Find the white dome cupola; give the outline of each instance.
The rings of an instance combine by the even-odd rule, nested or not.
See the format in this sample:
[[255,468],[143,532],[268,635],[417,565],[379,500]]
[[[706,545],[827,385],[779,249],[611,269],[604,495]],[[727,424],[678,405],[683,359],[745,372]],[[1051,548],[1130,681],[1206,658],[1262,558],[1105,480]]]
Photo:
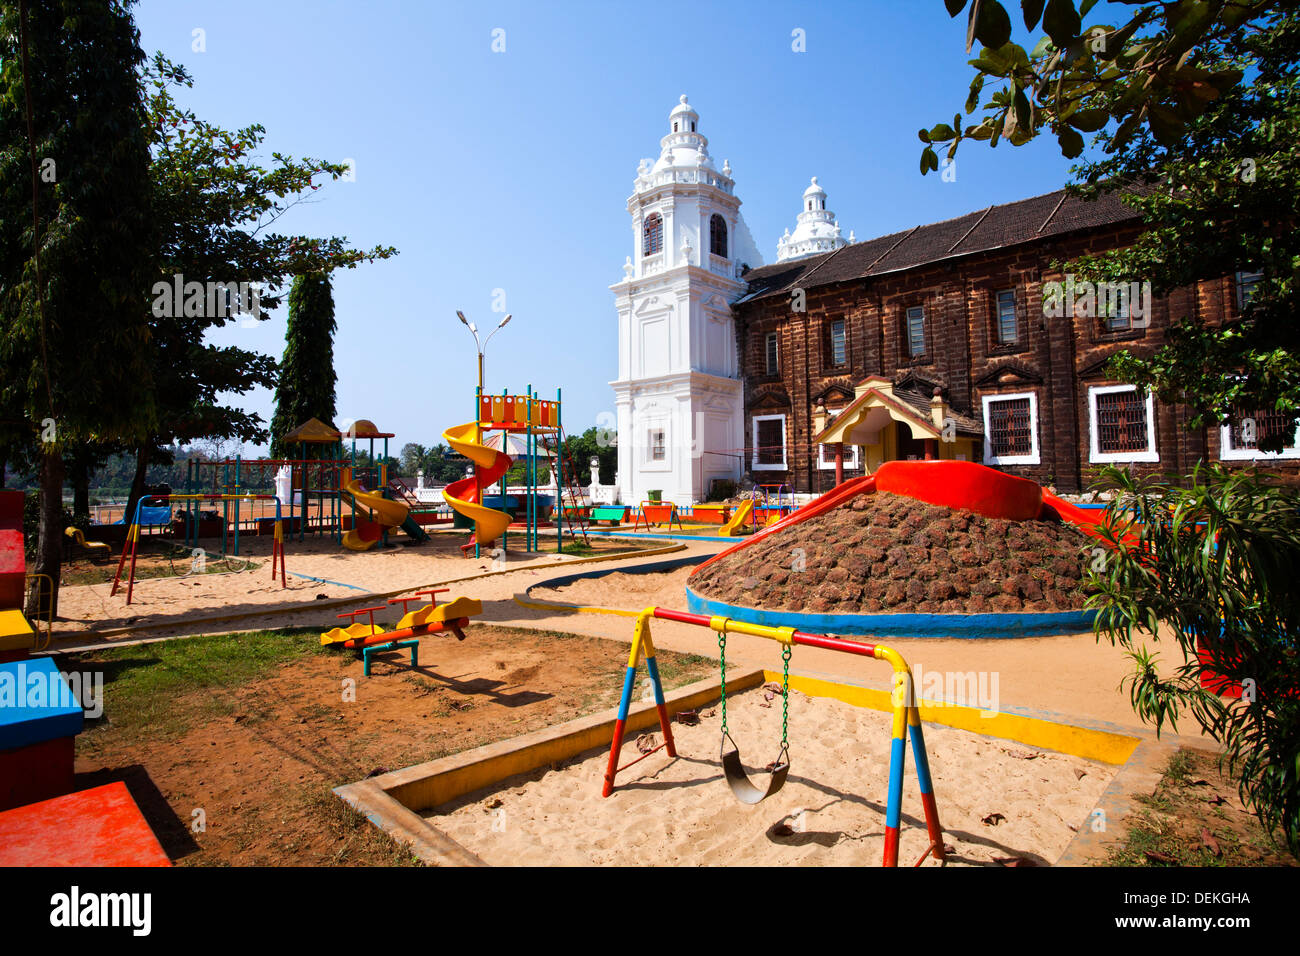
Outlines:
[[[686,95],[682,94],[678,105],[671,112],[669,118],[670,130],[661,140],[661,154],[652,171],[659,172],[670,169],[690,170],[694,169],[712,171],[714,167],[713,161],[708,152],[708,139],[698,132],[699,116],[689,104]],[[731,188],[729,177],[719,177],[720,181],[713,184],[723,188]]]
[[801,210],[797,218],[797,224],[793,233],[787,230],[778,242],[777,262],[833,251],[846,245],[850,242],[842,237],[840,227],[833,214],[826,209],[826,191],[819,185],[817,177],[812,177],[811,183],[803,193]]
[[687,95],[682,94],[679,99],[679,103],[670,113],[671,132],[695,132],[699,116],[689,104]]

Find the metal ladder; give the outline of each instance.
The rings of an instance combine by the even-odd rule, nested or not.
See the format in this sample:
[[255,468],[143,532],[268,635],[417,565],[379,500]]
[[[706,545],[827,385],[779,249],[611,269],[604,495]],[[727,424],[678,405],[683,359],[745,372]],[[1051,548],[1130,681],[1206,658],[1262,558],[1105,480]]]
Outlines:
[[[572,458],[563,452],[565,437],[562,428],[557,431],[556,443],[549,445],[543,443],[553,475],[558,477],[556,484],[559,492],[560,526],[560,534],[566,525],[570,536],[575,542],[580,533],[584,544],[590,544],[587,534],[589,524],[580,497],[580,492],[575,480],[576,470],[573,466]],[[568,468],[562,467],[562,459],[568,459]]]

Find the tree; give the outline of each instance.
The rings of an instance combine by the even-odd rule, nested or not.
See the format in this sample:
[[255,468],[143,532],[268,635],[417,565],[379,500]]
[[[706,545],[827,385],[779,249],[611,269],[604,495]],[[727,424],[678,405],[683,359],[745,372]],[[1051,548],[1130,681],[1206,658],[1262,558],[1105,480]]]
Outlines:
[[283,235],[268,230],[292,208],[309,200],[322,186],[315,179],[338,180],[350,173],[347,165],[272,153],[268,169],[256,158],[266,134],[259,124],[230,131],[202,120],[176,102],[174,91],[194,85],[186,70],[157,53],[143,77],[148,87],[149,126],[153,139],[154,204],[162,231],[154,271],[155,291],[177,281],[224,285],[226,292],[196,308],[177,308],[177,302],[156,301],[151,318],[151,359],[157,372],[158,427],[136,448],[137,464],[130,501],[139,498],[149,464],[169,464],[167,448],[209,437],[258,444],[268,436],[262,417],[227,405],[226,397],[277,384],[274,358],[237,347],[218,347],[204,341],[209,330],[236,322],[252,324],[280,305],[287,277],[327,272],[397,255],[392,247],[353,250],[344,237],[319,238]]
[[[606,439],[605,430],[593,426],[585,431],[579,436],[571,435],[567,436],[565,442],[566,455],[570,460],[575,471],[577,484],[584,486],[592,483],[590,460],[594,457],[599,459],[599,469],[603,484],[612,484],[617,468],[617,446]],[[566,461],[566,478],[569,464]]]
[[[1277,14],[1271,0],[1122,0],[1136,12],[1126,23],[1083,25],[1083,19],[1098,3],[1092,0],[1021,0],[1024,27],[1032,31],[1041,23],[1045,34],[1029,52],[1011,41],[1011,19],[999,0],[972,0],[968,14],[967,53],[977,39],[982,45],[964,111],[968,115],[977,110],[987,78],[1005,81],[984,103],[985,115],[977,125],[963,127],[960,112],[949,127],[945,122],[918,133],[923,143],[921,173],[939,168],[934,143],[949,143],[948,158],[953,160],[963,139],[986,141],[994,148],[1003,137],[1016,146],[1025,145],[1047,129],[1056,135],[1063,154],[1070,159],[1083,153],[1083,136],[1115,122],[1114,146],[1119,149],[1144,125],[1162,144],[1176,143],[1187,126],[1244,77],[1240,65],[1213,56],[1222,45],[1237,41]],[[951,17],[967,7],[967,0],[943,0]]]
[[[1096,2],[1022,2],[1026,27],[1033,29],[1041,16],[1046,34],[1030,52],[1009,41],[1009,19],[996,0],[971,5],[968,32],[983,43],[965,112],[974,112],[987,78],[1004,81],[985,103],[986,115],[979,124],[962,128],[960,117],[923,131],[922,173],[938,166],[934,144],[947,142],[950,159],[965,139],[1025,145],[1047,129],[1055,133],[1064,156],[1081,156],[1084,133],[1094,133],[1102,157],[1079,166],[1075,191],[1087,197],[1114,190],[1142,214],[1146,231],[1132,247],[1076,260],[1062,267],[1087,281],[1151,281],[1153,294],[1161,295],[1202,278],[1262,271],[1242,319],[1212,327],[1193,316],[1175,316],[1164,346],[1153,355],[1121,354],[1111,366],[1115,376],[1154,390],[1166,401],[1186,403],[1193,411],[1190,427],[1272,409],[1295,417],[1300,406],[1300,331],[1293,319],[1300,304],[1295,278],[1300,242],[1291,226],[1300,210],[1300,88],[1297,84],[1300,32],[1295,11],[1264,2],[1131,2],[1135,15],[1124,25],[1081,25]],[[1284,438],[1281,430],[1261,436],[1261,448],[1278,451]],[[954,16],[966,3],[946,0]]]
[[[1159,732],[1166,724],[1175,730],[1182,711],[1190,711],[1201,727],[1224,745],[1223,761],[1237,779],[1242,800],[1255,811],[1269,832],[1279,828],[1291,852],[1300,856],[1300,660],[1292,639],[1300,630],[1300,594],[1294,586],[1300,518],[1294,494],[1262,482],[1248,472],[1231,472],[1218,465],[1195,472],[1186,488],[1159,478],[1137,479],[1112,467],[1104,482],[1119,493],[1107,509],[1109,553],[1105,571],[1092,576],[1096,590],[1087,603],[1098,610],[1096,632],[1124,648],[1137,667],[1126,680],[1135,711]],[[1180,655],[1171,673],[1161,674],[1156,655],[1136,643],[1144,636],[1156,642],[1163,625]],[[1243,688],[1241,700],[1226,701],[1201,684],[1203,674]]]
[[289,314],[286,335],[286,344],[276,391],[276,408],[271,425],[271,457],[288,457],[283,444],[283,436],[312,417],[332,426],[336,412],[335,395],[336,375],[333,362],[333,335],[337,328],[329,276],[323,273],[311,273],[296,276],[289,295]]
[[35,571],[48,576],[29,598],[29,613],[48,606],[56,615],[63,532],[64,449],[79,442],[135,440],[154,423],[144,297],[155,238],[151,214],[147,126],[136,72],[145,60],[125,2],[49,0],[29,8],[25,1],[0,8],[0,356],[6,372],[0,384],[5,448],[25,448],[40,461],[40,514]]

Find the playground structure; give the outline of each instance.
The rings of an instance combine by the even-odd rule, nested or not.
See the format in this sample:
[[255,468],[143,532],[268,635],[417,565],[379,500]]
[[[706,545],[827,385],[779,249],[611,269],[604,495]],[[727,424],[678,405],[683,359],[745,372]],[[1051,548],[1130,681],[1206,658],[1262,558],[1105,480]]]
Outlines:
[[[638,614],[601,795],[607,797],[614,792],[617,773],[665,748],[669,757],[677,756],[649,623],[655,618],[709,628],[718,633],[721,656],[722,759],[724,774],[734,795],[744,803],[756,803],[780,790],[790,769],[784,714],[782,745],[767,788],[760,790],[747,778],[737,748],[728,733],[726,719],[726,680],[725,645],[728,632],[776,640],[782,644],[786,678],[783,685],[783,700],[788,700],[788,664],[792,645],[804,645],[887,661],[893,668],[892,702],[893,716],[883,866],[897,866],[906,741],[910,736],[930,844],[914,865],[919,866],[931,853],[942,862],[945,852],[910,667],[898,652],[882,645],[858,643],[801,632],[789,627],[767,627],[721,617],[709,617],[652,606]],[[639,661],[644,657],[665,742],[620,767],[619,759]]]
[[[449,592],[447,587],[414,592],[414,596],[389,599],[386,606],[362,608],[337,615],[341,619],[352,619],[347,627],[336,627],[320,635],[322,646],[338,645],[349,649],[362,651],[364,676],[369,676],[372,655],[405,648],[410,650],[412,668],[418,666],[418,637],[448,631],[462,642],[466,637],[463,629],[469,625],[469,619],[482,613],[482,601],[460,597],[442,604],[436,602],[437,594]],[[392,631],[387,632],[374,622],[374,614],[400,602],[403,614]],[[420,597],[427,597],[430,603],[413,611],[409,610],[409,603]],[[363,615],[367,617],[366,624],[357,619]]]
[[[539,399],[530,385],[525,395],[489,395],[476,387],[474,420],[447,428],[442,435],[452,448],[470,460],[474,474],[446,486],[442,496],[451,508],[473,522],[474,532],[461,551],[479,558],[484,547],[506,547],[509,527],[522,523],[526,552],[540,551],[539,458],[546,457],[559,498],[554,513],[557,552],[563,552],[565,528],[573,540],[580,533],[586,543],[587,520],[578,506],[578,492],[573,480],[572,463],[566,473],[561,395],[558,389],[554,401]],[[485,433],[494,431],[523,436],[525,450],[524,519],[521,523],[510,512],[511,502],[504,479],[513,462],[511,456],[485,442]],[[499,509],[490,506],[484,492],[500,482],[502,492]]]
[[139,549],[142,513],[148,500],[160,500],[168,502],[172,499],[197,502],[212,501],[234,502],[237,508],[239,501],[270,500],[275,502],[271,572],[272,582],[276,579],[278,571],[282,589],[288,587],[284,562],[284,537],[279,497],[272,495],[187,494],[183,495],[145,495],[138,500],[134,516],[128,527],[126,537],[111,587],[110,596],[115,596],[120,588],[123,570],[130,556],[126,587],[128,605],[132,604],[136,565]]
[[103,542],[87,540],[81,528],[70,526],[65,529],[65,535],[70,545],[74,544],[84,553],[93,559],[101,557],[111,557],[111,546]]
[[[251,529],[261,532],[271,521],[259,513],[247,519],[240,508],[248,493],[274,488],[282,503],[287,534],[301,541],[309,534],[327,534],[337,543],[352,550],[368,550],[377,544],[387,545],[387,531],[399,527],[416,541],[428,538],[422,526],[446,520],[436,508],[419,502],[402,482],[388,474],[388,433],[381,432],[370,420],[358,420],[345,434],[313,418],[284,436],[284,446],[295,449],[295,458],[192,460],[187,463],[186,492],[233,496],[223,505],[223,513],[204,519],[196,502],[187,504],[182,518],[186,546],[197,546],[199,537],[222,537],[222,553],[239,554],[240,533],[251,520]],[[357,442],[368,442],[368,452],[360,454]],[[344,514],[344,501],[351,505],[351,515]],[[374,443],[383,440],[378,454]],[[350,440],[350,449],[345,450],[345,439]]]
[[651,524],[663,526],[671,531],[674,521],[680,531],[684,529],[676,504],[670,502],[666,503],[645,501],[641,503],[636,513],[632,530],[638,530],[643,522],[647,531],[651,530]]

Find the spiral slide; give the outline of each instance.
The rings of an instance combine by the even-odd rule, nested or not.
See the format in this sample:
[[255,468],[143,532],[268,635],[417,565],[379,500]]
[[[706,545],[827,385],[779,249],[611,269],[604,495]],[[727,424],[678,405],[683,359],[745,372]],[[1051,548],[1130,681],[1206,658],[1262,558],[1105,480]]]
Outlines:
[[[388,499],[377,493],[366,491],[359,481],[352,479],[341,489],[353,498],[354,506],[354,528],[343,535],[342,544],[350,550],[363,551],[371,549],[386,531],[399,526],[416,540],[422,540],[428,536],[409,516],[409,508],[404,504]],[[377,520],[366,520],[360,516],[361,509],[369,509]]]
[[479,443],[475,440],[476,422],[471,422],[445,429],[443,436],[454,450],[468,457],[479,470],[477,474],[447,485],[443,491],[443,498],[451,508],[475,522],[475,541],[484,546],[490,545],[503,535],[511,521],[508,513],[483,506],[478,501],[479,481],[484,488],[496,483],[511,465],[512,459],[502,452]]

